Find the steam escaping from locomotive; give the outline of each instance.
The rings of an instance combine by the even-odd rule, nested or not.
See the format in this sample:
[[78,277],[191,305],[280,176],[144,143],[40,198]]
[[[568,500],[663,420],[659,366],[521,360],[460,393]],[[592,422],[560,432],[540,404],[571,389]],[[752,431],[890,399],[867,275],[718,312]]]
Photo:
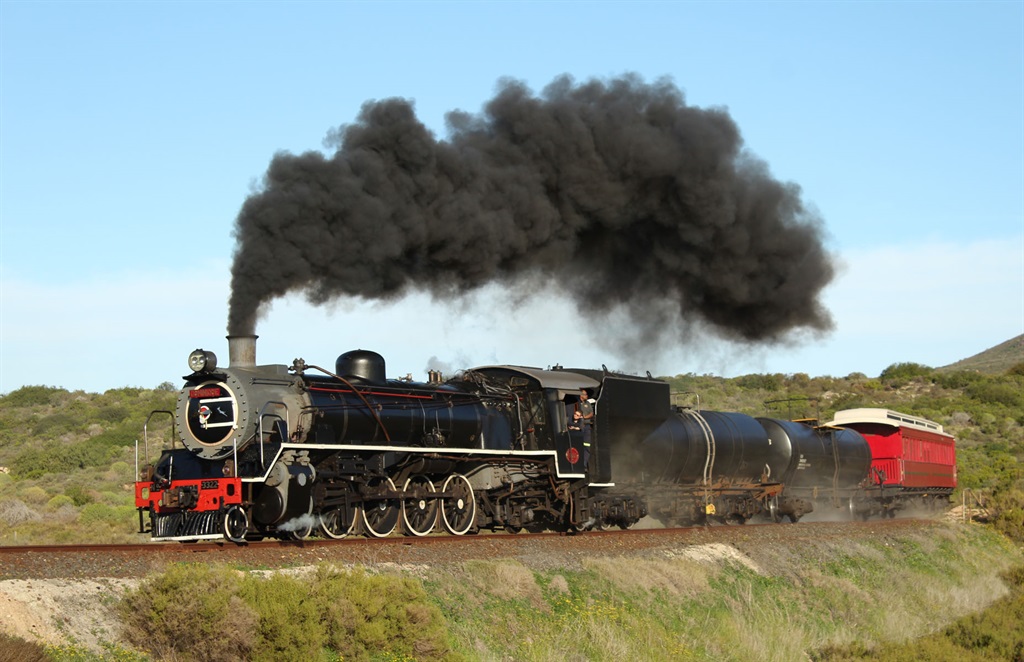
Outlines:
[[690,107],[679,89],[667,78],[648,84],[635,75],[578,84],[567,75],[556,79],[536,96],[521,82],[505,79],[479,115],[458,111],[447,114],[448,139],[438,140],[416,117],[411,101],[395,98],[365,103],[356,122],[332,132],[334,153],[276,154],[258,191],[246,200],[237,218],[228,334],[253,336],[261,305],[290,292],[301,291],[315,304],[345,295],[386,301],[420,289],[446,301],[493,282],[513,287],[539,283],[556,286],[575,302],[581,314],[599,319],[621,312],[628,325],[616,331],[631,344],[660,345],[685,342],[697,329],[709,329],[726,338],[743,342],[782,341],[795,330],[829,331],[833,322],[818,298],[835,273],[822,241],[822,220],[804,205],[798,185],[773,180],[766,164],[746,151],[738,128],[725,109]]

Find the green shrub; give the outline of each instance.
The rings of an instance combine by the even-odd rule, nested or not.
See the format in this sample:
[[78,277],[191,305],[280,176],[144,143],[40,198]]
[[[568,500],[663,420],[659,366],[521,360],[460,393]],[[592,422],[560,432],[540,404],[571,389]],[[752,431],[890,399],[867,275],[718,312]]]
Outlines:
[[51,512],[55,512],[65,505],[75,506],[73,499],[65,494],[60,494],[51,498],[46,504],[46,509]]
[[20,407],[43,406],[51,404],[54,400],[54,396],[61,394],[68,394],[64,388],[41,386],[25,386],[0,397],[0,401],[4,406],[15,407]]
[[134,468],[130,466],[127,462],[121,461],[115,461],[110,467],[110,472],[116,479],[128,481],[134,481]]
[[219,566],[181,565],[144,582],[137,590],[127,593],[119,606],[127,641],[162,658],[208,660],[322,660],[325,647],[344,660],[378,660],[382,654],[392,659],[436,660],[450,657],[444,617],[417,580],[320,567],[315,575],[304,580],[277,574],[265,579]]
[[882,381],[892,382],[905,383],[915,378],[925,376],[931,375],[934,371],[931,367],[913,362],[899,362],[890,365],[882,371],[879,377]]
[[69,444],[53,441],[41,445],[26,448],[12,460],[10,467],[13,474],[20,478],[38,478],[48,474],[67,474],[84,469],[109,466],[113,460],[120,452],[119,443],[126,439],[123,435],[107,432],[94,437]]
[[20,496],[26,503],[39,505],[45,503],[49,500],[49,496],[45,489],[37,485],[33,485],[20,491]]
[[119,605],[125,636],[130,644],[153,653],[158,659],[193,659],[202,662],[209,661],[249,659],[258,624],[258,615],[237,595],[241,578],[238,572],[224,567],[195,564],[175,566],[143,583],[138,589],[126,593]]
[[971,384],[984,380],[985,376],[980,373],[973,371],[957,371],[945,373],[935,373],[935,382],[944,388],[951,389],[961,389],[966,387]]
[[37,419],[32,427],[32,435],[43,437],[50,439],[54,439],[66,433],[79,429],[83,422],[81,417],[58,411],[58,412],[43,416]]
[[126,521],[123,517],[122,509],[102,503],[89,503],[83,507],[78,521],[86,524],[104,522],[118,523]]
[[331,647],[345,659],[364,660],[376,651],[387,651],[391,654],[418,660],[432,660],[444,658],[450,652],[446,640],[444,618],[439,608],[432,603],[421,583],[412,579],[370,574],[359,571],[349,573],[321,567],[314,582],[313,596],[324,612],[329,614],[327,633]]
[[779,373],[774,374],[754,374],[737,377],[736,381],[742,388],[753,390],[759,389],[771,392],[775,392],[781,390],[785,381],[785,377]]
[[984,404],[999,404],[1015,408],[1024,407],[1024,391],[1019,384],[994,379],[990,379],[972,384],[965,389],[966,394]]
[[68,497],[71,498],[75,506],[83,506],[90,503],[94,500],[91,494],[85,490],[85,488],[80,485],[71,485],[64,490],[64,494]]
[[995,495],[992,500],[991,507],[994,512],[994,524],[997,530],[1018,543],[1024,543],[1024,490],[1017,487]]
[[310,599],[310,588],[307,584],[295,578],[282,575],[272,575],[266,579],[250,576],[243,577],[237,596],[259,617],[250,659],[271,662],[278,660],[307,660],[316,659],[327,640],[324,623],[321,622],[321,605]]

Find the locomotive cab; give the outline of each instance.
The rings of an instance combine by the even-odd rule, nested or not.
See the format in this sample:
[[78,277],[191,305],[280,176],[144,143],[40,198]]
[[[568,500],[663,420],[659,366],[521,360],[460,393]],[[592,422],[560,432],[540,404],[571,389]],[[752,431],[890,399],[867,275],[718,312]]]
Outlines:
[[[487,366],[472,370],[487,381],[510,389],[517,396],[524,447],[539,450],[554,450],[558,473],[564,477],[583,478],[588,472],[587,462],[590,458],[593,446],[585,446],[584,431],[581,425],[573,424],[572,413],[580,401],[580,392],[585,389],[592,393],[599,391],[600,383],[594,378],[575,372],[558,369],[550,370],[518,366]],[[596,441],[596,428],[593,433]]]

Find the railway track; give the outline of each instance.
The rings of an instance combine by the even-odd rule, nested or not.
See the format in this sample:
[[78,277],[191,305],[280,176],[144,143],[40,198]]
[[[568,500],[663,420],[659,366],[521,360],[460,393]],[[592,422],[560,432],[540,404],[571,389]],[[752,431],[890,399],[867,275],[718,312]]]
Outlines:
[[[684,527],[682,528],[611,530],[596,530],[570,534],[553,532],[528,533],[482,532],[478,534],[462,536],[439,535],[422,537],[414,536],[392,536],[385,538],[372,538],[357,536],[342,539],[310,538],[302,540],[284,540],[272,539],[235,544],[225,540],[186,542],[152,542],[142,543],[0,546],[0,555],[24,553],[134,552],[145,553],[165,553],[169,551],[190,552],[210,552],[240,550],[283,549],[312,549],[324,547],[343,547],[357,545],[420,545],[443,544],[473,544],[477,541],[499,539],[522,540],[569,537],[573,538],[581,536],[594,537],[641,535],[669,535],[704,529],[708,527]],[[750,528],[765,524],[749,524]]]
[[180,563],[224,563],[243,568],[294,567],[328,562],[341,565],[372,567],[394,565],[424,568],[499,558],[516,559],[531,565],[550,563],[583,567],[587,559],[642,554],[656,554],[696,545],[722,545],[745,549],[791,544],[814,545],[826,538],[875,539],[910,527],[925,528],[943,525],[931,520],[898,519],[863,522],[803,522],[796,524],[760,524],[662,529],[642,529],[593,531],[572,535],[552,533],[485,533],[467,536],[390,537],[385,539],[349,538],[341,540],[261,541],[239,546],[229,542],[0,546],[0,580],[18,578],[62,578],[143,577],[168,565]]

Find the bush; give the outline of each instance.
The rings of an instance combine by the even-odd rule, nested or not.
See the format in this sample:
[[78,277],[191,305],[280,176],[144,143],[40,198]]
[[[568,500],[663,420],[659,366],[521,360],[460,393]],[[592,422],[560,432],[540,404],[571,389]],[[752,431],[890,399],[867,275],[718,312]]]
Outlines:
[[237,660],[322,659],[325,646],[345,660],[369,660],[383,653],[402,659],[437,660],[450,655],[444,618],[419,582],[411,579],[351,572],[321,567],[309,581],[277,574],[265,579],[218,566],[181,565],[151,579],[124,597],[119,607],[128,642],[164,659]]
[[1018,384],[1007,381],[998,381],[993,379],[975,383],[965,388],[966,394],[984,404],[999,404],[1014,408],[1024,407],[1024,389]]
[[90,503],[94,500],[91,494],[85,490],[85,488],[80,485],[72,485],[64,490],[64,494],[72,500],[75,506],[83,506]]
[[142,584],[137,590],[126,593],[119,606],[125,636],[130,644],[151,652],[159,659],[194,659],[199,661],[238,660],[249,659],[259,617],[237,594],[241,579],[238,572],[223,567],[198,565],[175,566]]
[[113,459],[119,455],[122,446],[126,445],[126,436],[117,432],[108,431],[94,437],[78,442],[68,444],[52,441],[39,446],[28,447],[13,459],[10,466],[12,473],[21,478],[38,478],[48,474],[68,474],[82,469],[109,466]]
[[56,512],[65,505],[74,507],[74,502],[72,498],[64,494],[60,494],[53,497],[46,503],[46,509],[51,512]]
[[991,507],[993,511],[995,528],[1012,540],[1024,544],[1024,491],[1018,487],[995,495],[992,500]]
[[932,368],[921,364],[910,362],[900,362],[892,364],[883,370],[879,378],[884,381],[904,383],[915,378],[931,375],[934,372]]
[[116,461],[110,467],[109,472],[112,478],[112,479],[126,481],[130,482],[134,481],[134,468],[124,461]]
[[242,579],[238,595],[258,617],[251,659],[272,662],[283,659],[296,660],[317,659],[327,640],[325,624],[321,622],[322,605],[310,599],[310,587],[297,579],[282,575],[273,575],[266,579],[247,576]]
[[17,499],[0,502],[0,520],[8,525],[13,527],[26,522],[37,521],[42,520],[41,516],[22,501]]
[[66,433],[74,431],[78,429],[82,422],[80,417],[63,412],[57,412],[52,414],[43,416],[37,419],[32,427],[31,434],[35,436],[51,439],[57,438]]
[[775,374],[753,374],[737,377],[736,381],[743,389],[755,390],[759,389],[771,392],[775,392],[782,389],[786,378],[781,374],[777,373]]
[[103,522],[115,524],[122,524],[127,521],[131,521],[131,515],[134,511],[134,507],[121,507],[113,506],[102,503],[89,503],[83,507],[80,514],[79,521],[83,523],[99,523]]
[[37,485],[33,485],[20,491],[20,497],[26,502],[30,504],[40,505],[45,503],[49,500],[49,496],[45,489]]
[[975,371],[954,371],[956,372],[935,373],[935,382],[944,388],[949,389],[962,389],[972,384],[985,379],[985,376]]
[[313,595],[323,610],[333,616],[328,621],[327,634],[331,647],[345,659],[365,660],[376,651],[388,651],[394,655],[420,660],[442,659],[449,651],[445,635],[445,620],[438,607],[431,602],[422,584],[412,579],[370,574],[360,571],[349,573],[321,567],[318,572],[314,584]]
[[20,407],[43,406],[49,405],[54,400],[54,396],[60,394],[67,394],[66,390],[58,387],[40,386],[25,386],[0,397],[0,401],[3,405],[11,407]]

